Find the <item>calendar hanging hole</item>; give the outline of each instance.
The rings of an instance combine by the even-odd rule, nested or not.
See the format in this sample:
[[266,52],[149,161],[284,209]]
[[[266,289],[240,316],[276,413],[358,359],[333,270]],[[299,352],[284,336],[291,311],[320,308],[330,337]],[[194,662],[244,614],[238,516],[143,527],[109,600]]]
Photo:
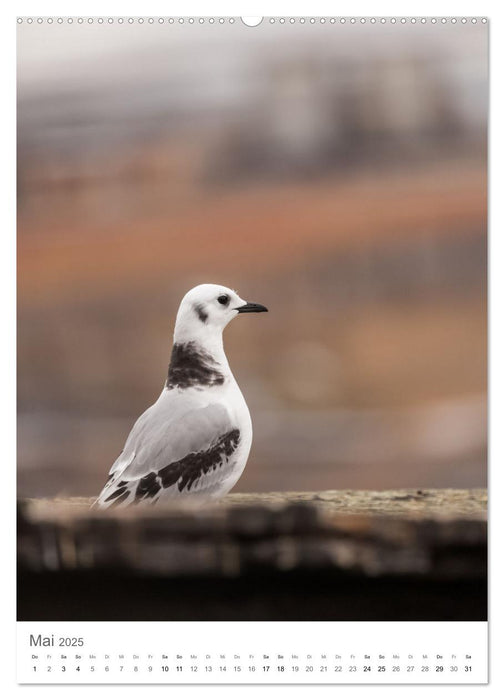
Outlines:
[[256,17],[249,16],[245,17],[241,17],[242,22],[247,26],[250,27],[255,27],[259,25],[262,21],[264,17]]

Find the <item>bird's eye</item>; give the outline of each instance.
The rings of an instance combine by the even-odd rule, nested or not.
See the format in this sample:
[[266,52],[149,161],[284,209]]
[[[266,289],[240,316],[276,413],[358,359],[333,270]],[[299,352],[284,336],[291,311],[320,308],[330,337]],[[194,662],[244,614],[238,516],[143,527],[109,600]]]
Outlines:
[[226,306],[229,302],[229,296],[226,294],[222,294],[217,299],[220,304]]

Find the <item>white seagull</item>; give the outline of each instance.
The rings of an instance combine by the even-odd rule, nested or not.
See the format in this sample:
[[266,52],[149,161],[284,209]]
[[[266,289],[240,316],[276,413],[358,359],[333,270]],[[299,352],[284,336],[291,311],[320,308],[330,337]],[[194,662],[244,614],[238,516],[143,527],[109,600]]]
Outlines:
[[173,348],[166,383],[157,401],[141,415],[134,425],[119,456],[110,469],[109,478],[94,505],[102,508],[160,502],[192,496],[208,499],[217,499],[230,491],[244,471],[252,441],[252,425],[249,410],[230,368],[224,351],[222,333],[227,324],[240,313],[266,312],[266,306],[243,301],[233,290],[215,284],[202,284],[190,290],[182,299],[176,319]]

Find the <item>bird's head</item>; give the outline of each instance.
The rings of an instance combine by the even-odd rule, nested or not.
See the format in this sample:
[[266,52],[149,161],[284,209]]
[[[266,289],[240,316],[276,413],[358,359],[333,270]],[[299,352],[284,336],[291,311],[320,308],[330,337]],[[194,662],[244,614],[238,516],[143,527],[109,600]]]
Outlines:
[[228,323],[241,313],[265,312],[269,309],[262,305],[243,300],[235,291],[221,285],[211,284],[201,284],[192,289],[183,297],[178,311],[175,328],[175,342],[185,342],[199,338],[216,334],[220,335]]

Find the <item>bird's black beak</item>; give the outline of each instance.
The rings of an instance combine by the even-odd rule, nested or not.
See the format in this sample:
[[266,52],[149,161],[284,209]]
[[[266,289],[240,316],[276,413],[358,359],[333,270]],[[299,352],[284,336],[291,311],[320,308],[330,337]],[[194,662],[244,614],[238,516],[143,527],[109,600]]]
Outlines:
[[260,304],[249,302],[239,307],[234,308],[240,313],[250,313],[267,312],[268,310],[266,307]]

